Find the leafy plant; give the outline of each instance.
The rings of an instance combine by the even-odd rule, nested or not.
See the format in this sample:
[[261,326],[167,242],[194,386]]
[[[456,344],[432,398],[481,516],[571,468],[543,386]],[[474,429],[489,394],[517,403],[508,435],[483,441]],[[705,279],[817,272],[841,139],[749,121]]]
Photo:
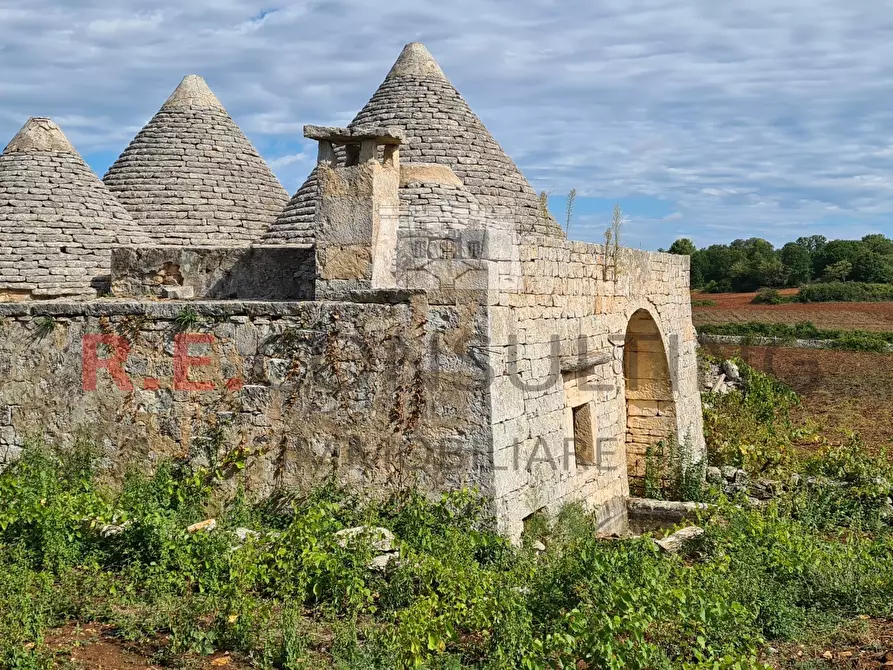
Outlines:
[[708,457],[712,465],[736,465],[754,473],[765,474],[774,472],[791,462],[791,445],[802,435],[802,430],[792,423],[790,413],[800,402],[796,394],[786,385],[750,366],[740,358],[733,359],[740,371],[744,386],[743,391],[725,394],[710,394],[705,398],[704,423]]
[[194,329],[200,324],[201,320],[199,315],[192,307],[183,307],[177,314],[174,319],[175,330],[179,332],[183,332]]
[[41,317],[35,320],[35,336],[39,339],[44,339],[55,331],[57,324],[55,320],[52,316],[44,316],[46,317]]

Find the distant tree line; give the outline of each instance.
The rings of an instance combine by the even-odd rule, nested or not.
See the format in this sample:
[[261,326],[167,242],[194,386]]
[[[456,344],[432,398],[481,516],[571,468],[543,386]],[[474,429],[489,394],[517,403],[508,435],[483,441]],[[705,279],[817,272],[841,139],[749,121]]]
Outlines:
[[738,239],[727,245],[716,244],[698,250],[689,238],[677,239],[666,252],[691,256],[691,287],[711,292],[741,292],[754,291],[764,287],[784,288],[801,286],[813,282],[861,282],[877,284],[893,284],[893,241],[882,234],[869,234],[858,240],[829,240],[821,235],[802,237],[777,249],[769,242],[760,238]]

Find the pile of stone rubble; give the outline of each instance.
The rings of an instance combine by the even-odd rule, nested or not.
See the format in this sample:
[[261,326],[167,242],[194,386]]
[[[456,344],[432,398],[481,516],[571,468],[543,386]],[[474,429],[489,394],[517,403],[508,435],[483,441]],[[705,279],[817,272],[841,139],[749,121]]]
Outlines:
[[735,390],[743,389],[744,385],[738,366],[730,360],[725,360],[720,364],[708,363],[703,366],[701,377],[701,389],[702,393],[712,393],[725,394]]

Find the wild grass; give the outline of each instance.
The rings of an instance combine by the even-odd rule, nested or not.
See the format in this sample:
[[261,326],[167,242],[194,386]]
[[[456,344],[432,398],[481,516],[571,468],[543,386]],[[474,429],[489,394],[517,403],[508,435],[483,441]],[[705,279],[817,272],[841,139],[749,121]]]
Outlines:
[[[174,667],[216,651],[228,651],[244,666],[263,668],[758,668],[766,640],[799,640],[817,625],[862,615],[893,616],[893,537],[876,504],[890,489],[880,465],[851,452],[820,456],[808,466],[814,475],[850,482],[826,494],[804,489],[758,512],[737,501],[721,502],[719,513],[704,521],[705,537],[682,556],[662,555],[648,538],[606,542],[595,537],[596,519],[574,505],[537,529],[547,551],[539,554],[530,546],[515,547],[494,532],[486,501],[467,490],[432,499],[411,490],[373,503],[332,484],[304,496],[289,494],[252,504],[242,492],[225,497],[214,480],[182,463],[164,461],[152,474],[132,470],[118,489],[102,484],[95,451],[88,443],[65,451],[31,443],[20,460],[0,475],[0,668],[50,668],[58,660],[46,634],[67,621],[113,625],[122,639],[134,640],[152,650],[152,662]],[[367,545],[343,549],[334,538],[337,530],[363,524],[384,526],[396,534],[400,562],[383,573],[366,567],[375,552]],[[761,404],[785,395],[779,388],[763,388],[734,410],[777,421]],[[185,528],[213,513],[219,523],[213,532],[189,534]],[[239,542],[234,532],[240,526],[260,534]]]

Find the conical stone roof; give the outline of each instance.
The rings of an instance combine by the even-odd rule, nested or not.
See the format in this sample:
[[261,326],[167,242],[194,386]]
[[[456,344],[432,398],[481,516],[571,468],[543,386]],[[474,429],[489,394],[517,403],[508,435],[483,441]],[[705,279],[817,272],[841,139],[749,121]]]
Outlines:
[[144,241],[132,219],[78,154],[57,125],[48,118],[31,118],[8,145],[0,158],[0,301],[33,298],[94,297],[98,286],[107,285],[110,271],[110,248]]
[[314,232],[315,202],[317,189],[316,168],[314,167],[309,176],[290,200],[284,209],[264,236],[263,241],[268,244],[313,244],[315,240]]
[[257,241],[282,211],[288,201],[288,194],[254,147],[235,123],[201,77],[189,74],[181,83],[150,122],[143,128],[105,175],[104,182],[157,245],[199,245],[206,244],[243,245]]
[[[399,127],[408,135],[407,144],[401,147],[401,161],[436,163],[447,165],[457,174],[483,207],[493,212],[489,215],[511,219],[520,233],[564,236],[563,232],[551,216],[543,212],[535,192],[525,178],[446,77],[427,49],[421,43],[411,43],[406,46],[384,81],[349,126],[371,125]],[[312,173],[264,238],[271,243],[311,239],[314,214],[315,178]]]

